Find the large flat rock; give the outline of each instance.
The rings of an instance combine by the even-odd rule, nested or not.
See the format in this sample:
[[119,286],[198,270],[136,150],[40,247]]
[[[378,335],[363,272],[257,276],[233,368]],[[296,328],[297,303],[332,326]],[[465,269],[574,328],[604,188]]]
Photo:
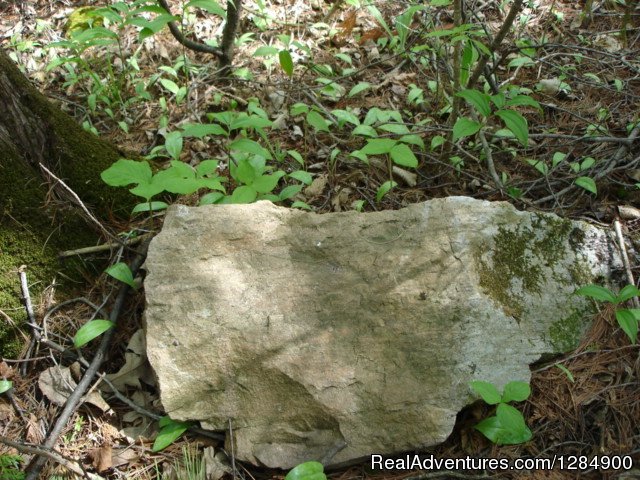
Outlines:
[[202,427],[222,431],[232,424],[236,458],[271,467],[289,468],[308,459],[320,459],[342,446],[330,463],[337,464],[375,453],[384,454],[417,449],[443,442],[451,432],[457,412],[474,399],[467,384],[473,380],[485,380],[501,386],[512,380],[530,380],[529,365],[544,354],[565,351],[575,346],[588,323],[589,302],[572,294],[578,286],[609,279],[619,264],[609,233],[582,222],[567,221],[553,215],[518,211],[508,203],[492,203],[464,197],[453,197],[416,204],[401,210],[361,214],[354,212],[319,215],[275,206],[267,202],[239,205],[169,208],[162,232],[152,241],[146,264],[146,325],[148,357],[159,379],[162,404],[173,419],[201,421]]

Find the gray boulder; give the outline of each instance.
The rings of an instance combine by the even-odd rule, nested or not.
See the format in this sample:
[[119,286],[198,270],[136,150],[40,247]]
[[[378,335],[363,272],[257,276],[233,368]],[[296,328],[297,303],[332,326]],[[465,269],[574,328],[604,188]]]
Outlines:
[[146,338],[148,358],[158,377],[163,407],[173,419],[198,421],[206,429],[225,430],[232,423],[235,458],[270,467],[289,468],[305,460],[322,459],[336,465],[375,453],[386,454],[422,448],[443,442],[452,430],[457,412],[475,399],[467,385],[473,380],[485,380],[500,387],[511,380],[530,380],[529,364],[546,355],[574,348],[588,324],[590,302],[572,294],[578,286],[609,279],[621,265],[609,233],[583,222],[566,221],[554,215],[517,211],[510,203],[494,203],[463,197],[450,197],[413,205],[401,210],[361,214],[352,212],[319,215],[259,202],[255,204],[195,207],[173,206],[168,210],[163,229],[151,243],[146,264]]

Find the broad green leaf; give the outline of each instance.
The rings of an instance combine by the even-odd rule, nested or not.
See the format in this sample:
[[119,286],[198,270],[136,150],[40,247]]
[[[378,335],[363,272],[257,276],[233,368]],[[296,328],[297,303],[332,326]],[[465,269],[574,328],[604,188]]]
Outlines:
[[256,171],[256,168],[247,159],[243,159],[238,162],[236,168],[232,170],[232,174],[235,179],[240,182],[244,184],[251,184],[255,178],[261,175],[262,171]]
[[318,131],[322,131],[329,132],[328,123],[326,119],[316,111],[312,110],[307,114],[306,119],[307,123],[311,126]]
[[474,89],[468,89],[458,92],[456,95],[463,98],[473,106],[479,113],[485,117],[487,117],[491,114],[490,97],[486,94]]
[[282,190],[278,196],[280,201],[283,201],[291,198],[298,194],[302,189],[302,185],[298,184],[296,185],[290,185],[282,189]]
[[490,405],[495,405],[501,401],[501,396],[496,387],[492,384],[488,382],[482,381],[473,381],[469,383],[471,387],[476,393],[478,393],[485,402]]
[[291,77],[293,73],[293,69],[294,67],[292,58],[290,52],[287,50],[282,50],[278,52],[279,60],[280,65],[283,70],[287,76]]
[[164,78],[159,80],[163,87],[165,88],[170,92],[174,94],[174,95],[177,94],[180,89],[180,88],[176,83],[169,79],[164,79]]
[[444,144],[446,140],[444,136],[438,135],[437,135],[432,138],[431,142],[430,147],[432,151],[436,148]]
[[352,132],[353,135],[359,135],[374,138],[378,136],[377,132],[374,128],[369,125],[360,125],[356,127],[355,127]]
[[385,195],[393,188],[397,186],[397,182],[393,181],[385,181],[378,189],[376,195],[376,202],[380,202]]
[[6,380],[0,380],[0,394],[4,393],[10,390],[13,386],[12,381]]
[[271,159],[272,157],[269,151],[263,147],[255,141],[244,137],[242,137],[230,143],[229,148],[231,150],[235,150],[243,152],[261,156],[267,159]]
[[526,95],[518,95],[513,98],[505,102],[505,106],[509,107],[514,106],[529,106],[537,109],[542,110],[540,105],[537,101],[530,97]]
[[497,108],[502,109],[506,103],[506,99],[504,93],[501,92],[497,94],[490,97],[492,102],[496,105]]
[[640,309],[621,309],[616,311],[616,318],[619,325],[628,337],[632,344],[636,344],[638,332],[638,328],[640,316]]
[[359,119],[352,113],[348,111],[340,109],[336,109],[331,111],[331,112],[336,118],[341,126],[345,124],[345,123],[349,123],[353,125],[358,126],[360,123]]
[[130,286],[135,289],[137,287],[134,280],[132,273],[128,265],[122,262],[120,262],[111,266],[105,270],[105,273],[118,280]]
[[226,20],[226,11],[221,7],[219,3],[214,0],[192,0],[186,4],[186,7],[196,7],[204,10],[212,14],[217,15],[221,17]]
[[251,185],[254,190],[259,193],[269,193],[273,191],[282,175],[273,174],[271,175],[263,175],[255,179]]
[[287,153],[293,158],[301,165],[304,166],[304,162],[305,163],[303,158],[299,152],[295,150],[287,150]]
[[636,296],[640,296],[640,290],[633,285],[629,284],[624,287],[619,293],[616,298],[616,303],[621,303],[626,301]]
[[154,184],[152,179],[152,183],[144,183],[137,186],[129,190],[133,194],[144,198],[148,201],[155,195],[164,191],[164,186],[158,184]]
[[560,163],[566,158],[566,154],[561,152],[555,152],[552,158],[552,166],[555,167]]
[[285,480],[326,480],[326,476],[324,473],[324,468],[321,463],[314,461],[310,461],[298,465],[294,468],[286,475]]
[[384,124],[377,127],[380,130],[398,135],[406,135],[411,133],[405,124],[389,123],[391,124]]
[[592,298],[596,300],[609,302],[615,304],[617,299],[616,298],[612,291],[606,288],[599,285],[592,284],[579,288],[575,293],[575,294]]
[[311,206],[310,207],[307,203],[300,201],[296,201],[292,203],[291,207],[294,208],[298,208],[308,210],[310,211],[313,210]]
[[115,324],[108,320],[96,319],[85,323],[76,333],[74,337],[74,345],[76,348],[80,348],[109,329],[113,328]]
[[293,178],[302,182],[307,185],[310,185],[312,182],[312,176],[306,171],[302,170],[298,170],[293,172],[289,174],[289,177]]
[[531,159],[526,159],[526,162],[532,166],[537,170],[543,175],[545,176],[547,175],[549,171],[548,167],[544,161],[543,160]]
[[482,125],[479,123],[465,117],[460,117],[456,122],[453,128],[453,141],[456,141],[461,138],[473,135],[479,131]]
[[249,186],[240,186],[235,189],[229,199],[229,203],[240,204],[246,204],[251,203],[256,200],[257,195],[257,191]]
[[419,147],[423,150],[424,150],[425,146],[423,139],[419,135],[415,134],[407,134],[409,135],[404,135],[399,138],[399,142],[409,144],[415,145]]
[[554,365],[563,372],[567,377],[571,383],[575,383],[575,379],[572,373],[563,365],[559,363]]
[[477,424],[474,428],[481,432],[484,436],[494,443],[498,443],[499,440],[503,435],[504,430],[496,416],[492,416],[483,420]]
[[497,406],[496,416],[499,423],[503,429],[498,439],[497,444],[518,444],[526,442],[531,439],[532,433],[527,426],[522,413],[512,406],[502,403]]
[[104,182],[111,186],[126,186],[135,183],[147,183],[151,181],[152,176],[152,172],[149,164],[145,161],[140,162],[126,159],[120,159],[110,167],[101,173],[101,177]]
[[205,195],[200,199],[199,204],[200,205],[205,205],[218,203],[224,196],[224,194],[220,192],[212,192]]
[[163,210],[168,208],[168,204],[164,202],[160,201],[154,201],[152,202],[145,202],[137,204],[133,209],[131,213],[136,213],[152,211],[156,211]]
[[530,396],[531,392],[530,386],[528,383],[520,381],[511,381],[505,385],[501,401],[507,403],[513,401],[519,402],[526,400]]
[[278,54],[279,51],[278,48],[271,46],[262,46],[258,48],[254,51],[253,57],[268,56],[272,56]]
[[247,128],[251,128],[256,130],[260,130],[271,126],[273,122],[268,119],[258,115],[248,115],[246,116],[242,116],[233,120],[230,124],[230,130],[242,129]]
[[526,119],[519,113],[513,110],[499,110],[494,113],[503,120],[507,128],[512,131],[518,140],[526,147],[528,143],[528,125]]
[[174,131],[166,134],[165,137],[165,147],[170,156],[175,160],[178,160],[183,148],[183,141],[181,132]]
[[216,124],[211,124],[193,123],[191,124],[187,124],[182,127],[183,131],[182,136],[185,137],[192,137],[201,138],[208,135],[221,135],[226,137],[228,134],[220,125]]
[[412,168],[416,168],[418,165],[418,161],[416,157],[410,148],[406,145],[401,143],[396,145],[391,149],[390,154],[391,159],[398,165]]
[[396,140],[388,138],[382,138],[378,139],[371,139],[367,140],[367,144],[359,151],[367,155],[373,155],[386,154],[390,153],[393,147],[397,144]]
[[575,181],[575,184],[590,192],[594,194],[597,194],[597,187],[595,182],[592,178],[584,176],[580,176],[582,177],[578,177]]
[[217,160],[210,159],[199,162],[195,169],[198,177],[200,177],[214,173],[217,169],[219,164]]
[[353,87],[352,87],[347,96],[352,97],[370,88],[371,84],[368,82],[360,82]]
[[160,451],[170,445],[182,435],[189,427],[189,423],[185,422],[180,422],[172,420],[168,417],[163,417],[159,422],[161,428],[154,442],[152,449],[155,452]]

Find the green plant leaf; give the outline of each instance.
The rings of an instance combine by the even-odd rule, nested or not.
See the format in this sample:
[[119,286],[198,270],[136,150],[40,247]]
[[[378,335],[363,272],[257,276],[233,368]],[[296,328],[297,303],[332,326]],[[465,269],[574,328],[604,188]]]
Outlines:
[[368,82],[360,82],[353,87],[352,87],[347,96],[352,97],[370,88],[371,84]]
[[263,175],[255,179],[251,185],[256,192],[265,194],[273,191],[282,175],[284,175],[284,172],[281,174]]
[[290,52],[287,50],[282,50],[278,52],[280,66],[286,74],[287,76],[292,77],[294,67],[292,58]]
[[307,185],[310,185],[312,182],[312,176],[306,171],[302,170],[298,170],[293,172],[289,174],[289,177],[293,178],[302,182]]
[[356,127],[355,127],[352,132],[353,135],[359,135],[373,138],[378,137],[378,133],[377,132],[374,128],[369,125],[360,125]]
[[305,163],[303,158],[299,152],[295,150],[287,150],[287,153],[295,160],[301,165],[304,166],[304,162]]
[[311,206],[310,207],[307,203],[300,201],[294,201],[291,206],[292,208],[296,208],[303,209],[311,211],[313,210]]
[[393,188],[397,186],[397,182],[393,181],[385,181],[378,189],[376,195],[376,202],[380,202],[385,195]]
[[186,7],[196,7],[204,10],[209,13],[219,16],[226,20],[226,11],[214,0],[192,0],[186,4]]
[[132,273],[128,265],[122,262],[120,262],[111,266],[105,270],[105,273],[118,280],[130,286],[135,289],[137,287],[134,280]]
[[418,167],[418,161],[416,157],[410,148],[406,145],[401,143],[395,145],[390,152],[390,157],[396,164],[407,167],[414,168]]
[[107,185],[114,186],[126,186],[135,183],[150,183],[152,176],[152,171],[148,163],[145,160],[140,162],[126,159],[120,159],[110,167],[101,173],[101,178]]
[[531,392],[530,386],[528,383],[521,381],[511,381],[505,385],[502,396],[501,401],[506,403],[514,401],[518,402],[526,400],[530,396]]
[[262,46],[258,48],[254,52],[253,56],[255,57],[259,57],[272,56],[278,54],[279,51],[278,48],[271,46]]
[[507,128],[512,131],[521,144],[526,147],[528,144],[528,125],[526,120],[520,113],[513,110],[499,110],[494,113],[503,120]]
[[383,138],[377,139],[368,139],[366,144],[360,151],[367,155],[371,155],[386,154],[390,153],[393,148],[397,143],[397,141],[393,139],[387,138]]
[[266,159],[272,159],[270,152],[255,141],[244,137],[242,137],[232,142],[229,146],[229,149],[262,156]]
[[240,186],[235,189],[229,199],[229,203],[240,204],[246,204],[251,203],[256,200],[257,195],[257,191],[250,186]]
[[143,202],[138,204],[133,208],[132,213],[136,213],[152,211],[157,211],[166,209],[169,205],[167,203],[160,201],[155,201],[151,202]]
[[640,309],[621,309],[616,311],[616,319],[619,325],[628,337],[632,344],[636,344],[638,332],[638,328],[640,316]]
[[597,194],[597,187],[595,182],[592,178],[584,176],[580,176],[582,177],[578,177],[575,181],[575,184],[590,192],[594,194]]
[[115,323],[108,320],[96,319],[85,323],[76,333],[73,340],[75,348],[80,348],[106,331],[114,327]]
[[437,135],[432,138],[430,145],[430,149],[433,151],[436,148],[444,144],[446,140],[444,136],[438,135]]
[[507,101],[504,106],[510,107],[515,106],[529,106],[541,111],[542,109],[540,105],[537,101],[530,97],[526,95],[518,95]]
[[202,196],[199,202],[199,205],[203,205],[214,204],[218,203],[224,196],[225,195],[221,192],[212,192],[203,196]]
[[145,200],[149,201],[151,197],[163,191],[164,191],[164,186],[152,183],[146,183],[140,184],[133,188],[129,190],[132,194],[145,198]]
[[515,408],[504,403],[500,403],[497,408],[496,415],[497,419],[503,430],[496,443],[501,444],[518,444],[523,443],[531,439],[532,433],[527,426],[521,412]]
[[324,117],[317,112],[313,110],[307,114],[306,119],[307,123],[311,126],[318,131],[322,131],[329,132],[328,124]]
[[175,160],[178,160],[180,155],[182,151],[183,145],[182,133],[177,131],[166,133],[165,138],[165,147],[170,156]]
[[482,125],[478,122],[476,122],[465,117],[460,117],[456,122],[453,128],[453,141],[456,141],[461,138],[473,135],[479,131]]
[[197,176],[200,177],[214,173],[217,169],[219,164],[217,160],[210,159],[206,160],[200,162],[195,168]]
[[393,133],[397,135],[405,135],[410,134],[408,127],[404,124],[391,123],[389,124],[384,124],[377,127],[380,130],[387,132]]
[[326,480],[326,476],[324,473],[324,469],[321,463],[314,461],[310,461],[298,465],[294,468],[286,475],[285,480]]
[[624,287],[619,293],[616,298],[616,303],[621,303],[626,301],[636,296],[640,296],[640,290],[634,285],[629,284]]
[[279,200],[282,201],[289,199],[293,197],[299,193],[302,189],[302,185],[298,184],[299,185],[290,185],[282,189],[282,190],[278,196]]
[[617,299],[613,292],[607,288],[601,286],[599,285],[591,284],[580,288],[576,290],[575,294],[592,298],[596,300],[609,302],[615,304]]
[[471,387],[476,393],[478,393],[485,402],[490,405],[495,405],[501,401],[501,396],[496,387],[492,384],[488,382],[482,381],[473,381],[469,383]]
[[458,92],[456,95],[463,98],[473,106],[479,113],[485,117],[487,117],[491,114],[490,97],[486,94],[474,89],[468,89]]
[[559,363],[554,365],[556,367],[562,371],[567,377],[571,383],[575,383],[575,379],[572,373],[563,365]]
[[476,424],[474,428],[479,431],[487,438],[494,443],[497,443],[502,435],[504,430],[501,425],[496,416],[492,416],[487,418]]
[[13,386],[12,381],[6,380],[0,380],[0,394],[2,394],[10,390],[12,387]]
[[163,87],[173,94],[175,95],[179,92],[180,88],[176,83],[169,79],[165,79],[163,78],[159,80]]
[[155,452],[160,451],[170,445],[182,435],[187,430],[190,425],[186,422],[175,421],[165,416],[160,419],[159,424],[161,428],[154,442],[152,449]]
[[208,135],[217,135],[228,136],[227,132],[218,124],[212,124],[193,123],[189,124],[185,124],[182,128],[183,130],[182,137],[191,137],[202,138]]

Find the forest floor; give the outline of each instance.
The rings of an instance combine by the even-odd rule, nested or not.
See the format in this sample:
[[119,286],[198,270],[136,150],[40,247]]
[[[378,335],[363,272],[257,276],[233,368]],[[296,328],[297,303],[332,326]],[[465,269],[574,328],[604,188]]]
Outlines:
[[[287,174],[280,185],[281,203],[322,213],[355,209],[365,211],[396,209],[433,198],[456,195],[513,203],[517,208],[545,211],[607,227],[619,219],[630,246],[640,246],[640,43],[640,10],[635,2],[599,2],[588,17],[582,1],[528,1],[489,63],[492,95],[500,91],[534,100],[516,104],[527,124],[526,140],[504,128],[500,115],[480,115],[482,135],[461,135],[449,151],[446,142],[452,132],[450,91],[455,41],[471,45],[471,35],[456,29],[449,2],[427,2],[417,11],[403,40],[394,21],[410,6],[403,2],[374,2],[377,11],[348,1],[335,3],[272,0],[245,7],[231,81],[216,80],[216,63],[210,55],[186,50],[164,29],[140,43],[136,23],[110,25],[118,39],[116,44],[89,38],[75,52],[53,42],[67,41],[71,15],[79,6],[105,6],[99,2],[35,0],[31,2],[0,3],[0,42],[37,86],[80,123],[137,158],[155,151],[154,169],[168,165],[168,131],[203,120],[209,112],[263,111],[274,123],[264,140],[279,161],[276,167]],[[491,408],[480,401],[460,413],[454,430],[446,443],[419,453],[438,457],[551,458],[557,455],[584,457],[590,462],[578,471],[537,471],[375,472],[364,463],[328,474],[332,479],[523,478],[640,478],[640,351],[617,325],[614,308],[603,308],[577,350],[532,368],[532,397],[518,405],[534,435],[523,445],[495,446],[472,427],[491,414]],[[55,449],[105,478],[183,478],[169,467],[184,458],[184,447],[199,454],[207,447],[220,448],[219,442],[189,433],[161,452],[151,452],[155,423],[120,400],[105,394],[109,405],[85,407],[75,413]],[[0,400],[1,435],[32,444],[40,444],[58,413],[50,386],[44,385],[42,373],[61,359],[42,350],[30,363],[26,376],[19,375],[20,364],[3,358],[0,376],[12,380],[21,416],[8,401]],[[412,155],[394,159],[385,155],[352,156],[371,137],[352,135],[352,126],[367,124],[366,113],[377,110],[387,121],[386,134],[404,134],[419,164],[412,166]],[[52,294],[34,300],[38,318],[47,317],[49,331],[67,343],[93,309],[85,303],[66,303]],[[130,298],[105,371],[118,372],[132,361],[126,347],[141,324],[145,295],[137,291]],[[180,144],[179,158],[195,167],[205,159],[218,159],[220,175],[232,176],[225,158],[225,138],[190,137]],[[510,2],[467,2],[468,21],[495,36],[506,17]],[[138,363],[122,384],[128,397],[149,410],[159,411],[158,391],[139,381]],[[182,18],[193,39],[215,38],[220,32],[220,18],[199,13]],[[163,212],[151,218],[138,216],[129,221],[104,219],[114,231],[156,232]],[[112,283],[103,277],[79,288],[79,295],[99,305],[113,290]],[[630,472],[603,468],[592,461],[603,455],[631,455],[636,469]],[[282,478],[284,473],[237,464],[235,475],[244,478]],[[461,101],[459,114],[477,122],[480,113]],[[51,463],[41,478],[61,478],[64,469]],[[182,203],[197,205],[203,195],[193,194],[179,198]],[[88,255],[86,261],[108,261],[108,252]],[[293,62],[290,72],[280,53],[287,49]],[[0,445],[1,453],[17,453]],[[291,197],[281,193],[292,186]],[[637,279],[639,265],[631,265]],[[479,33],[475,40],[488,43]]]

